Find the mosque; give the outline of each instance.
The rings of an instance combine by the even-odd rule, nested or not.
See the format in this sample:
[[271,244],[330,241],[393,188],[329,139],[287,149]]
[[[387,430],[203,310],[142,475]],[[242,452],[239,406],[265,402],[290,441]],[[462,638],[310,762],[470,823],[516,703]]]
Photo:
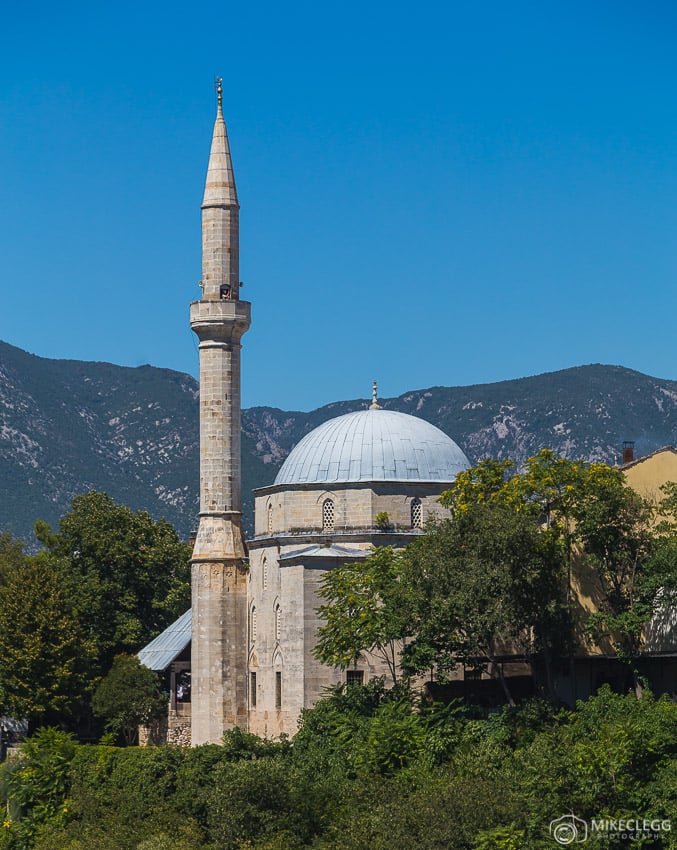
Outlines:
[[240,299],[239,260],[239,207],[219,83],[218,102],[202,208],[202,298],[190,305],[190,323],[200,342],[200,520],[192,560],[192,608],[138,654],[144,665],[169,674],[170,694],[168,724],[160,733],[161,740],[187,745],[221,741],[224,731],[235,726],[268,738],[295,732],[301,710],[316,703],[325,687],[345,681],[357,682],[388,673],[381,661],[367,654],[351,670],[343,671],[323,665],[312,655],[320,622],[317,614],[321,577],[339,564],[364,559],[375,545],[405,546],[439,507],[437,498],[470,463],[456,443],[432,424],[413,416],[381,408],[374,383],[371,403],[365,402],[365,409],[327,421],[305,436],[287,457],[273,484],[255,491],[255,527],[253,539],[245,542],[241,522],[240,417],[240,342],[250,325],[250,304]]
[[[321,621],[318,614],[322,576],[342,563],[359,562],[376,546],[402,547],[422,532],[427,519],[439,508],[437,498],[469,464],[461,449],[443,432],[420,418],[381,408],[374,383],[371,403],[365,401],[364,409],[329,420],[306,435],[289,454],[272,485],[256,490],[254,537],[245,542],[241,517],[240,376],[241,339],[250,326],[251,304],[240,299],[239,258],[239,207],[219,83],[217,108],[202,208],[202,262],[201,299],[190,304],[190,323],[199,340],[200,514],[192,561],[191,609],[137,654],[143,664],[167,676],[170,698],[167,720],[160,729],[145,730],[140,740],[190,745],[221,741],[224,731],[237,727],[264,737],[294,734],[302,708],[314,705],[326,687],[344,682],[360,682],[389,673],[380,659],[365,653],[352,669],[342,670],[322,665],[313,654]],[[581,640],[576,652],[576,671],[561,670],[556,688],[563,701],[573,704],[607,682],[623,693],[628,672],[612,650]],[[657,612],[645,630],[644,655],[647,674],[655,692],[677,694],[677,610],[668,605]],[[623,467],[627,482],[643,496],[656,500],[665,481],[677,481],[677,450],[667,447],[637,461],[624,450]],[[596,606],[593,589],[580,573],[573,601],[586,616]],[[484,682],[460,673],[466,696],[478,697]],[[503,669],[518,681],[523,660],[508,654]]]

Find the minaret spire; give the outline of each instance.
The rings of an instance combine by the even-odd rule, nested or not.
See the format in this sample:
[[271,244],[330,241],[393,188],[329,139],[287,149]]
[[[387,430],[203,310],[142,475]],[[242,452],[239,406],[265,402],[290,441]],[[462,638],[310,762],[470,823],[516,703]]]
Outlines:
[[246,552],[241,520],[241,473],[240,340],[250,325],[250,303],[239,300],[239,210],[227,132],[222,110],[222,82],[217,80],[217,108],[202,208],[202,299],[190,304],[190,323],[199,340],[200,364],[200,519],[192,561],[192,744],[220,741],[225,730],[237,726],[247,728],[247,638],[247,575],[244,562]]
[[[207,300],[218,300],[223,297],[235,299],[239,298],[239,206],[227,130],[222,109],[222,78],[217,78],[217,113],[214,125],[202,206],[203,232],[203,266],[202,271],[203,297]],[[226,254],[221,251],[224,246],[229,249]]]

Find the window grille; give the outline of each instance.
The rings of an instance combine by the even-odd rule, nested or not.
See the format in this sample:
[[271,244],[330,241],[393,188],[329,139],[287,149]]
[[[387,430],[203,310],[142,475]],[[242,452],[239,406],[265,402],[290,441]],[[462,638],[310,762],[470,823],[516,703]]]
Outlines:
[[276,709],[280,709],[282,705],[282,675],[281,671],[277,671],[275,675],[275,705]]
[[420,498],[414,498],[411,503],[411,524],[412,528],[422,528],[422,504]]
[[281,609],[279,603],[275,605],[274,614],[274,626],[275,640],[279,642],[281,637]]
[[264,555],[263,564],[263,588],[265,591],[268,587],[268,565],[266,557]]
[[360,670],[348,670],[346,673],[346,682],[348,686],[355,685],[362,685],[364,678],[364,671]]
[[334,530],[335,511],[334,507],[334,503],[332,499],[325,499],[322,506],[322,524],[323,530],[328,531]]
[[273,529],[273,507],[271,503],[268,506],[267,523],[268,533],[272,535]]
[[257,635],[257,612],[256,607],[252,607],[250,614],[250,637],[252,642],[256,641]]

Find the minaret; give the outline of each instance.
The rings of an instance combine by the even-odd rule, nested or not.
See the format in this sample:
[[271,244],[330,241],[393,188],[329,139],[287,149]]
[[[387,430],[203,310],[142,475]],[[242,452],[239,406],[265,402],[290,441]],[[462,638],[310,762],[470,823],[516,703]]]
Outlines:
[[246,730],[247,721],[246,668],[247,574],[244,566],[245,548],[241,522],[240,395],[240,339],[250,326],[250,303],[239,300],[239,209],[226,127],[222,109],[222,84],[218,79],[218,103],[202,207],[202,299],[190,304],[190,323],[199,340],[200,372],[200,516],[192,563],[192,745],[220,741],[224,731],[237,725]]

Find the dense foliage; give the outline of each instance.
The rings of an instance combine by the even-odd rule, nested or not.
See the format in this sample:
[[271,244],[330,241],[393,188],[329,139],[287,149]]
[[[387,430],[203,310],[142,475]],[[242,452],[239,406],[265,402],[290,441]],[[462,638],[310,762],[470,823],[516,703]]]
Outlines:
[[440,499],[450,514],[428,524],[427,532],[402,551],[378,550],[363,561],[338,567],[324,577],[321,593],[327,603],[320,609],[325,619],[314,654],[323,661],[346,669],[366,651],[382,656],[393,673],[398,664],[404,675],[430,674],[441,681],[459,664],[488,672],[500,681],[508,704],[514,702],[500,657],[519,655],[530,662],[543,694],[552,699],[553,663],[574,665],[575,648],[593,641],[629,665],[638,694],[642,686],[641,660],[644,629],[653,617],[670,609],[677,599],[677,491],[668,487],[661,508],[642,498],[626,484],[622,471],[605,465],[572,462],[544,449],[517,473],[512,462],[488,460],[459,474],[453,485]]
[[[668,820],[677,810],[677,706],[668,699],[616,695],[606,688],[573,711],[555,712],[544,703],[533,702],[476,720],[458,706],[422,705],[401,687],[390,693],[374,681],[368,686],[337,690],[304,715],[294,743],[264,741],[236,730],[226,735],[223,744],[186,749],[163,747],[146,749],[77,745],[64,733],[43,729],[23,745],[20,757],[1,768],[0,787],[12,810],[0,832],[0,848],[7,850],[281,850],[411,850],[539,850],[557,845],[550,836],[550,822],[571,813],[591,826],[593,819],[639,818],[661,826],[642,832],[636,845],[645,848],[677,848]],[[594,846],[605,848],[624,846],[612,832],[596,833]]]
[[[663,515],[627,488],[619,471],[599,464],[575,464],[543,451],[516,474],[510,462],[487,461],[461,475],[441,501],[450,511],[404,552],[382,549],[363,561],[333,570],[323,583],[325,621],[317,651],[320,659],[347,668],[367,649],[381,655],[394,674],[398,660],[405,675],[389,691],[381,680],[335,690],[303,714],[294,740],[267,741],[234,729],[219,746],[136,748],[78,744],[68,730],[93,708],[130,741],[137,721],[151,718],[162,707],[156,680],[129,655],[183,611],[188,603],[188,550],[167,524],[131,512],[98,492],[77,498],[55,533],[43,522],[36,530],[46,550],[30,557],[10,535],[0,535],[0,709],[31,720],[33,734],[0,769],[0,799],[8,811],[0,831],[0,850],[411,850],[537,850],[556,846],[552,829],[595,831],[594,846],[611,849],[624,843],[610,823],[633,821],[633,845],[658,850],[677,848],[669,817],[677,810],[677,704],[640,686],[641,632],[649,617],[673,605],[677,588],[677,488],[667,488]],[[506,708],[481,716],[459,702],[441,704],[412,690],[408,675],[430,670],[440,680],[458,663],[502,673],[495,660],[503,645],[517,649],[546,668],[586,636],[609,643],[635,674],[635,691],[622,696],[605,687],[573,711],[556,709],[545,681],[542,699],[515,705],[505,680]],[[574,579],[582,571],[596,590],[597,613],[575,611]]]
[[154,721],[166,716],[167,708],[167,697],[160,689],[157,674],[142,664],[136,656],[122,654],[115,657],[111,669],[99,684],[93,696],[92,707],[95,715],[104,719],[107,731],[116,736],[122,736],[126,744],[133,744],[137,740],[139,726],[148,726]]
[[40,724],[55,723],[76,729],[89,719],[91,697],[100,679],[109,672],[116,654],[136,652],[186,610],[190,603],[189,564],[191,547],[180,541],[172,526],[164,520],[156,522],[145,512],[134,512],[114,502],[107,494],[92,492],[75,498],[70,511],[62,518],[57,533],[44,522],[36,523],[36,534],[46,548],[34,557],[24,554],[21,544],[6,534],[0,537],[0,692],[0,712],[28,720],[33,728]]

